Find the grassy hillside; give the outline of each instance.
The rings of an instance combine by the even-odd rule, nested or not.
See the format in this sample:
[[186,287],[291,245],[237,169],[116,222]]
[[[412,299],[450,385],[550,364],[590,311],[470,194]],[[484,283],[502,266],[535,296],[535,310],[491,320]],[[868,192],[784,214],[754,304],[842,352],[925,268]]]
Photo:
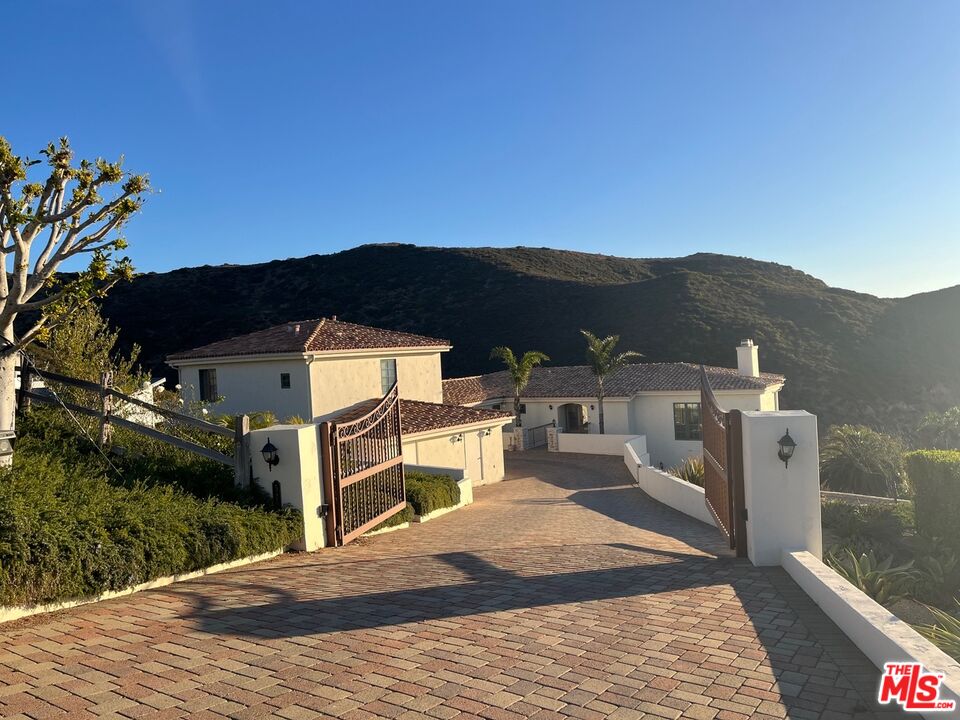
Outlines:
[[407,245],[376,245],[341,252],[246,266],[199,267],[143,276],[111,293],[104,311],[123,331],[124,340],[142,344],[145,358],[159,373],[166,354],[288,320],[335,314],[346,320],[451,338],[456,348],[444,359],[446,376],[483,372],[498,367],[487,359],[490,347],[500,344],[546,351],[557,365],[583,362],[581,326],[602,333],[621,333],[623,347],[638,350],[650,361],[680,360],[733,366],[735,343],[747,336],[759,342],[762,369],[788,374],[783,406],[807,408],[821,415],[821,422],[856,421],[896,430],[911,426],[921,412],[960,402],[960,287],[900,300],[882,299],[835,288],[790,267],[743,258],[706,254],[670,259],[631,259],[536,248],[424,248]]

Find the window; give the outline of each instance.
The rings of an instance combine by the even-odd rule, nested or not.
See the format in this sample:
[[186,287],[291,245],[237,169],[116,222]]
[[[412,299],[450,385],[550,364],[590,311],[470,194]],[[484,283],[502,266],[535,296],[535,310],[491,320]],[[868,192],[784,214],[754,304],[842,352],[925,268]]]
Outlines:
[[698,441],[702,439],[701,409],[700,403],[674,403],[674,414],[675,436],[675,440],[693,440]]
[[519,413],[522,414],[526,414],[526,412],[527,412],[525,403],[521,403],[519,406]]
[[397,381],[397,367],[395,359],[384,359],[380,361],[381,391],[384,396]]
[[199,369],[199,388],[200,400],[203,402],[214,402],[218,399],[216,369]]
[[291,378],[290,373],[280,373],[280,385],[281,389],[290,389],[291,385]]

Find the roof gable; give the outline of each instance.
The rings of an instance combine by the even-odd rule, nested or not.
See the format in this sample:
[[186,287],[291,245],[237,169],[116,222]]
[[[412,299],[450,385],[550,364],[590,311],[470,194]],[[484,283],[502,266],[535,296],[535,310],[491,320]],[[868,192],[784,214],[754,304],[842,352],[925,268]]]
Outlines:
[[369,350],[411,348],[450,348],[448,340],[345,322],[332,317],[309,320],[285,323],[251,333],[219,341],[170,355],[168,361],[223,357],[232,357],[252,355],[301,353],[305,354],[359,350]]

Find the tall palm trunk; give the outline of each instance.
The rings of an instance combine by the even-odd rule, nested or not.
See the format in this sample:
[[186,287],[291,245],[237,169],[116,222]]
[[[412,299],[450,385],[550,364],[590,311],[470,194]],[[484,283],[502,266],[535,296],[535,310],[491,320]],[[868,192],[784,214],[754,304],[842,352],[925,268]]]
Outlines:
[[599,433],[604,435],[604,397],[603,382],[602,378],[598,378],[598,407]]
[[521,399],[520,392],[519,388],[516,388],[516,392],[514,400],[515,427],[521,427],[521,411],[520,413]]

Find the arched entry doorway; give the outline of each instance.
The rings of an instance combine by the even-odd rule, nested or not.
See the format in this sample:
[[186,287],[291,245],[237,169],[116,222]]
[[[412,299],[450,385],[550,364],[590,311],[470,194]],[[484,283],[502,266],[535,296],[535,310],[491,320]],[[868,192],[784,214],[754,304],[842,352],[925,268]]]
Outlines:
[[559,422],[565,432],[570,433],[588,433],[587,407],[578,403],[568,403],[558,407],[558,416]]

